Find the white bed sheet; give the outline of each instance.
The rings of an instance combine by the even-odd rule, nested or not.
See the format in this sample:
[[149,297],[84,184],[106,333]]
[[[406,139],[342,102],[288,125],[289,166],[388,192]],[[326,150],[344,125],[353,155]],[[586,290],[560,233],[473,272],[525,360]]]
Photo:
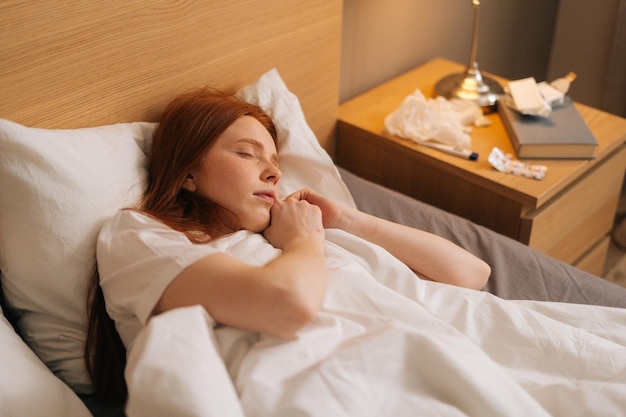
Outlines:
[[[626,309],[533,301],[506,301],[489,294],[416,279],[413,273],[384,250],[338,230],[328,230],[326,250],[329,275],[329,292],[319,316],[290,341],[217,326],[200,306],[177,310],[155,317],[143,331],[131,353],[127,373],[130,397],[127,409],[128,417],[168,415],[187,416],[429,416],[592,416],[622,415],[626,407]],[[254,256],[258,261],[275,256],[275,250],[261,239],[252,239],[253,244],[234,246],[233,254],[243,259]]]

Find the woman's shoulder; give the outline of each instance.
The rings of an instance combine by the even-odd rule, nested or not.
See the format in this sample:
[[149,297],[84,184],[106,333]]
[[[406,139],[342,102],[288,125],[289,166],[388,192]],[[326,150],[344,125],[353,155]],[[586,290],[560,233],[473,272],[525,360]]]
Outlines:
[[155,227],[160,227],[172,230],[159,220],[149,214],[133,209],[120,209],[105,222],[105,226],[112,228],[132,228]]
[[149,236],[153,239],[159,236],[177,240],[187,241],[184,234],[171,228],[159,220],[150,215],[134,209],[123,209],[118,211],[108,219],[105,222],[99,234],[99,240],[130,239],[134,237],[143,239]]
[[123,251],[131,245],[135,243],[147,248],[166,247],[171,249],[178,248],[184,248],[181,250],[191,250],[190,247],[202,247],[220,251],[230,251],[242,245],[247,247],[261,244],[265,240],[262,235],[244,230],[225,235],[215,239],[196,245],[182,232],[174,229],[149,214],[134,209],[124,209],[117,212],[107,220],[101,229],[98,238],[98,245],[112,249],[116,248]]

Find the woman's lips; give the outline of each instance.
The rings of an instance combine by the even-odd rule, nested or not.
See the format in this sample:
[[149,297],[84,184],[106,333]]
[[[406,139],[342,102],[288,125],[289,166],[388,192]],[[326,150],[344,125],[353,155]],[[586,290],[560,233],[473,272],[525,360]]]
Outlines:
[[274,192],[272,191],[261,191],[259,192],[255,192],[254,195],[262,199],[271,205],[273,205],[274,204],[276,200],[276,196]]

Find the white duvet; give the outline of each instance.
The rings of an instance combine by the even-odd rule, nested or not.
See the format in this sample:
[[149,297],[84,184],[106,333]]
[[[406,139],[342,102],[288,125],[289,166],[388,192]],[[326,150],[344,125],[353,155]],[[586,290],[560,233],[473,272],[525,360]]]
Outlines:
[[[130,397],[127,409],[128,416],[323,416],[440,416],[617,416],[626,414],[626,310],[593,306],[527,301],[506,301],[486,293],[420,280],[407,268],[382,249],[337,230],[328,230],[326,251],[330,285],[324,307],[315,320],[290,341],[225,327],[218,327],[200,306],[175,310],[153,318],[139,336],[130,355],[127,373]],[[265,263],[277,253],[261,236],[241,233],[233,235],[232,254],[241,258]]]

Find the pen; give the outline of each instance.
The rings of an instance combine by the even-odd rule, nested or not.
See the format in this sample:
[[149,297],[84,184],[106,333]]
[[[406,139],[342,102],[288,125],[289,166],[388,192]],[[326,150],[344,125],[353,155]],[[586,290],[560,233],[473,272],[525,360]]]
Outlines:
[[475,152],[450,145],[441,144],[437,143],[425,142],[420,143],[425,146],[440,150],[440,151],[459,157],[473,161],[477,161],[479,154]]

